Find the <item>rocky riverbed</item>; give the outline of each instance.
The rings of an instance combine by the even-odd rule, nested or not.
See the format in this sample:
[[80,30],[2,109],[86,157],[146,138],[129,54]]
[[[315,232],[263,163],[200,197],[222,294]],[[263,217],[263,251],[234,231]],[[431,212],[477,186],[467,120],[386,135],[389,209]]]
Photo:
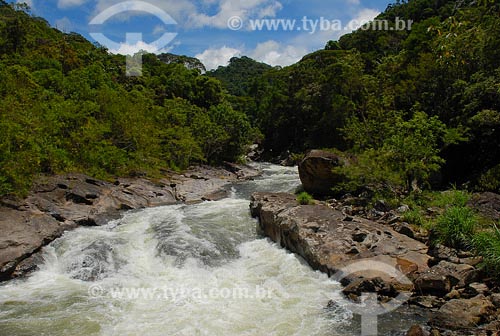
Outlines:
[[350,265],[362,262],[375,265],[379,262],[388,265],[410,279],[409,283],[402,282],[400,277],[388,274],[375,266],[371,269],[339,277],[345,287],[343,292],[350,300],[359,300],[363,292],[376,292],[380,301],[385,302],[389,301],[400,293],[408,290],[412,293],[408,303],[431,310],[431,317],[428,326],[413,326],[407,335],[500,335],[500,297],[498,285],[493,279],[486,279],[477,266],[481,260],[468,252],[454,250],[440,245],[430,249],[426,243],[426,237],[415,231],[408,225],[400,221],[397,211],[380,212],[372,216],[375,220],[369,220],[353,214],[352,207],[341,202],[329,204],[325,202],[312,205],[298,205],[294,195],[279,193],[254,193],[250,207],[252,215],[259,218],[260,227],[265,234],[282,246],[302,256],[312,267],[337,277],[339,271]]
[[222,168],[204,167],[191,168],[182,174],[172,173],[167,177],[154,181],[144,178],[120,178],[112,182],[101,181],[81,174],[69,174],[61,176],[46,176],[38,180],[29,196],[22,200],[3,199],[0,204],[0,281],[6,280],[26,274],[36,269],[41,257],[37,253],[43,247],[62,235],[66,231],[81,226],[97,226],[105,224],[111,219],[118,218],[124,210],[128,210],[182,203],[191,204],[209,200],[217,200],[227,197],[229,185],[235,181],[256,177],[261,173],[249,166],[228,163]]

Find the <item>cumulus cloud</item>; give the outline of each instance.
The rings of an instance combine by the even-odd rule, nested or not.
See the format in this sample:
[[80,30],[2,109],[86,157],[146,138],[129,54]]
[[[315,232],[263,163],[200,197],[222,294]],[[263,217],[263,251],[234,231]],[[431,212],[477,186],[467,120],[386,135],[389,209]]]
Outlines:
[[298,62],[308,51],[307,49],[299,46],[287,45],[271,40],[259,44],[253,49],[248,49],[242,48],[238,49],[225,46],[218,48],[211,48],[195,56],[197,58],[203,63],[208,70],[216,69],[219,66],[224,66],[228,65],[229,61],[232,57],[239,57],[245,55],[258,61],[266,63],[273,66],[287,66]]
[[275,41],[271,40],[266,42],[260,43],[256,46],[256,48],[248,53],[249,56],[254,59],[274,66],[287,66],[295,63],[299,61],[308,51],[305,47],[290,45],[285,45]]
[[[355,18],[354,18],[348,23],[347,27],[352,30],[355,30],[367,23],[374,20],[380,13],[380,11],[374,9],[364,8],[358,12]],[[347,33],[351,31],[346,31],[346,33]]]
[[129,55],[133,55],[141,51],[145,51],[149,53],[161,53],[168,52],[172,50],[174,46],[172,46],[159,50],[158,51],[158,46],[141,41],[139,41],[133,44],[127,43],[120,43],[116,49],[110,49],[109,51],[114,54]]
[[[180,24],[186,21],[187,17],[192,13],[197,11],[196,7],[193,3],[193,1],[185,0],[140,0],[150,4],[157,7],[164,12],[168,14],[175,20]],[[98,0],[97,3],[95,13],[96,15],[107,9],[112,6],[123,2],[123,0]],[[125,13],[119,16],[122,20],[126,20],[131,15],[135,15],[139,12],[129,13],[128,17]],[[68,0],[71,1],[83,1],[81,0]]]
[[195,28],[206,27],[204,26],[226,29],[229,19],[236,16],[245,21],[250,18],[257,19],[267,17],[275,17],[277,12],[284,8],[280,2],[273,0],[248,0],[244,1],[224,0],[218,0],[218,12],[214,15],[209,15],[202,13],[195,13],[190,16],[188,26]]
[[331,25],[331,29],[324,30],[318,29],[313,33],[313,32],[302,33],[291,40],[291,44],[301,46],[306,49],[311,50],[319,49],[324,47],[329,40],[338,40],[343,35],[350,33],[365,24],[371,21],[381,13],[378,10],[365,8],[361,8],[349,22],[343,22],[337,26]]
[[228,65],[231,58],[241,56],[241,50],[224,46],[218,49],[215,48],[206,50],[202,53],[195,56],[197,58],[204,64],[207,70],[215,69],[219,66],[224,66]]

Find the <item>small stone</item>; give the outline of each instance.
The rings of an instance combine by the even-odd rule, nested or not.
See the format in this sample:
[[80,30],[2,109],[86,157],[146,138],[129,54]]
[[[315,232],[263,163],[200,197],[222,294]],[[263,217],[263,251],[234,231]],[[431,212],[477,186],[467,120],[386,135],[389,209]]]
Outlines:
[[383,279],[379,278],[367,279],[361,277],[356,279],[355,279],[344,288],[342,292],[346,295],[355,294],[356,296],[360,296],[364,293],[377,293],[379,296],[396,297],[398,293],[395,289],[393,285],[386,283]]
[[445,261],[441,261],[439,264],[420,274],[415,281],[416,288],[422,293],[425,293],[443,295],[449,293],[454,286],[464,287],[475,282],[479,272],[474,267],[467,265],[461,265],[452,263]]
[[469,251],[458,251],[458,255],[457,253],[458,258],[471,258],[475,256],[473,252]]
[[494,305],[496,308],[500,308],[500,293],[495,293],[490,296],[490,300]]
[[380,212],[382,212],[384,213],[389,211],[390,209],[385,200],[378,200],[374,205],[374,209]]
[[385,214],[385,212],[378,211],[374,209],[371,209],[368,213],[369,218],[378,219],[382,218]]
[[483,261],[483,257],[472,257],[468,258],[464,258],[459,260],[460,263],[463,264],[469,265],[474,267],[478,265]]
[[419,325],[415,325],[411,327],[407,333],[406,336],[429,336],[429,332],[425,331],[423,327]]
[[457,290],[453,290],[445,296],[445,298],[446,300],[459,299],[461,298],[461,295],[459,291]]
[[400,223],[393,226],[394,230],[399,233],[409,237],[413,239],[415,237],[415,233],[409,224],[404,223]]
[[474,296],[482,294],[483,295],[487,294],[489,290],[488,286],[486,284],[478,283],[473,283],[469,285],[466,290],[472,295]]
[[387,221],[388,224],[391,225],[396,223],[400,221],[401,219],[401,217],[399,216],[394,216],[390,218]]
[[429,254],[435,258],[440,261],[443,260],[448,260],[448,261],[452,258],[458,258],[456,250],[450,248],[443,245],[436,245],[433,249],[429,251]]
[[410,209],[408,205],[404,205],[400,206],[396,211],[400,214],[403,214],[409,211],[410,211]]
[[429,309],[437,308],[441,307],[444,303],[444,300],[434,296],[417,296],[419,297],[415,297],[411,298],[411,303],[412,303],[421,307]]

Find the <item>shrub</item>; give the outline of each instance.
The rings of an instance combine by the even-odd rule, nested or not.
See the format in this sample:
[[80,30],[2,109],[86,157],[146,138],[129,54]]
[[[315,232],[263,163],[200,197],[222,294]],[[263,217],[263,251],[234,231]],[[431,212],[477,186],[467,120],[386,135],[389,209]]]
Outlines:
[[437,220],[434,230],[438,236],[437,238],[438,242],[442,243],[451,247],[460,248],[470,248],[472,238],[475,232],[478,220],[476,215],[472,209],[464,206],[452,206],[445,211]]
[[305,158],[305,154],[303,153],[292,153],[290,156],[291,161],[295,163],[294,164],[298,165]]
[[500,274],[500,231],[497,226],[494,226],[494,230],[480,232],[474,235],[472,242],[477,254],[483,257],[483,266],[487,272],[492,273],[496,275]]
[[498,165],[493,168],[489,170],[479,178],[477,190],[478,188],[478,191],[487,191],[500,192],[500,165]]
[[306,192],[301,192],[301,193],[297,195],[297,202],[302,205],[309,205],[314,203],[313,201],[313,197],[309,194]]

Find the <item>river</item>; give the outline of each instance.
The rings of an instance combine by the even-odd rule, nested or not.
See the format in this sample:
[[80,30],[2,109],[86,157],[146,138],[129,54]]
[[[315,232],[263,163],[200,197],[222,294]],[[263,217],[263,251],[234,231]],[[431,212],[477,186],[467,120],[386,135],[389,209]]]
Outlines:
[[[254,191],[290,192],[295,190],[300,183],[296,169],[262,164],[263,176],[253,181],[247,181],[234,185],[231,190],[231,197],[217,202],[207,202],[196,205],[175,205],[128,212],[120,219],[101,227],[81,228],[66,233],[43,249],[45,261],[38,271],[26,279],[11,281],[0,285],[0,335],[18,336],[23,335],[142,335],[146,336],[199,335],[221,336],[226,335],[298,335],[360,335],[359,320],[343,307],[327,308],[329,300],[339,294],[340,285],[321,273],[314,271],[301,259],[258,234],[256,221],[249,216],[249,196]],[[380,335],[398,335],[412,323],[422,320],[415,311],[406,311],[383,317],[380,324]]]

